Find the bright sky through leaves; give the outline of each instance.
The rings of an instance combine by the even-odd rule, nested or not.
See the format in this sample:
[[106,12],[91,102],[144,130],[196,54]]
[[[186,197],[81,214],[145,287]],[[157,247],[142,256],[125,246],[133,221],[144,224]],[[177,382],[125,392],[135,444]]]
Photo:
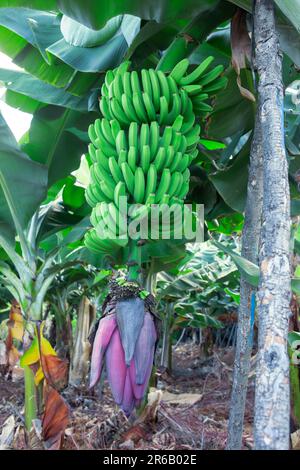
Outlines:
[[[5,92],[5,88],[0,84],[0,110],[3,116],[7,123],[17,140],[19,140],[28,129],[29,129],[32,116],[31,114],[25,113],[9,106],[1,100]],[[12,63],[11,59],[2,53],[0,53],[0,68],[3,68],[17,70],[21,69]]]

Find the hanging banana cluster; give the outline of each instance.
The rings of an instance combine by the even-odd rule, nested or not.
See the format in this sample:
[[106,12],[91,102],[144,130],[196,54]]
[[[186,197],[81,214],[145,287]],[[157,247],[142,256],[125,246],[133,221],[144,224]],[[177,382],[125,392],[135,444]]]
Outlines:
[[[128,240],[116,238],[115,228],[117,228],[117,236],[126,233],[127,227],[120,222],[119,206],[120,196],[127,196],[129,204],[142,204],[148,207],[152,204],[166,203],[170,206],[175,203],[182,203],[188,191],[190,175],[189,166],[198,153],[197,146],[200,136],[200,127],[195,118],[207,113],[212,109],[205,101],[212,94],[226,85],[226,77],[219,77],[223,70],[223,66],[218,66],[207,72],[214,58],[209,57],[188,75],[189,60],[185,59],[178,63],[168,75],[159,70],[128,71],[131,62],[124,62],[116,70],[107,72],[101,91],[100,108],[103,117],[89,127],[89,136],[91,140],[89,147],[89,154],[93,164],[91,168],[91,183],[86,190],[86,199],[93,209],[91,219],[94,228],[87,233],[85,239],[86,246],[94,252],[106,253],[125,245]],[[108,232],[107,238],[103,239],[97,228],[104,219]]]

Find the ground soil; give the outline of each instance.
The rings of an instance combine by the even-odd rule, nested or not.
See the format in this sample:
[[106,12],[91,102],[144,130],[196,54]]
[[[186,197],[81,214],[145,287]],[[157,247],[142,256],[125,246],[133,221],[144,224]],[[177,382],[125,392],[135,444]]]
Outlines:
[[[129,421],[115,405],[106,382],[104,382],[103,390],[93,395],[85,389],[77,390],[69,388],[62,393],[70,408],[70,419],[62,444],[63,448],[72,450],[81,449],[201,449],[220,450],[225,448],[226,442],[228,414],[232,376],[233,351],[219,349],[209,358],[199,358],[200,346],[190,343],[185,343],[177,348],[173,355],[174,368],[171,374],[164,372],[157,372],[157,391],[153,391],[153,395],[156,400],[155,404],[146,411],[142,418],[132,417]],[[0,376],[0,434],[4,423],[11,414],[15,419],[14,435],[9,447],[16,449],[23,449],[27,447],[23,422],[23,377],[17,377],[13,381]],[[254,379],[250,377],[246,408],[245,425],[243,440],[243,450],[251,449],[253,444],[252,431],[254,388]]]

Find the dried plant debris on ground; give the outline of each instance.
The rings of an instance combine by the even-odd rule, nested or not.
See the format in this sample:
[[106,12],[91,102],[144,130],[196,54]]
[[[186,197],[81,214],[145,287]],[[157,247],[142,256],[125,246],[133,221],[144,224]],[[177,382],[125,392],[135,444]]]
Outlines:
[[[200,346],[188,343],[177,348],[173,356],[174,370],[171,375],[166,373],[158,374],[157,389],[151,389],[148,406],[139,418],[133,416],[128,420],[122,411],[116,407],[105,380],[102,390],[92,395],[88,390],[67,389],[62,393],[70,408],[70,421],[65,433],[63,448],[68,450],[91,449],[203,449],[220,450],[225,448],[227,433],[227,423],[231,389],[233,355],[222,349],[215,351],[209,359],[200,359]],[[18,375],[12,382],[1,377],[0,382],[1,395],[0,404],[0,444],[3,448],[26,449],[26,442],[23,424],[23,382]],[[251,449],[253,444],[252,433],[253,399],[253,380],[250,379],[245,420],[245,429],[243,441],[243,449]]]

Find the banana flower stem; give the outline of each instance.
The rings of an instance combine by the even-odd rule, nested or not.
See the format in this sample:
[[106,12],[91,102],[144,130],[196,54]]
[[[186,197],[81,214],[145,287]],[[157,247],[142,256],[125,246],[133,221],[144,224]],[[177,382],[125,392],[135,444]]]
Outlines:
[[141,265],[141,247],[136,243],[139,243],[135,240],[133,240],[132,243],[130,250],[128,265],[128,281],[135,282],[137,282],[139,278],[140,271]]

